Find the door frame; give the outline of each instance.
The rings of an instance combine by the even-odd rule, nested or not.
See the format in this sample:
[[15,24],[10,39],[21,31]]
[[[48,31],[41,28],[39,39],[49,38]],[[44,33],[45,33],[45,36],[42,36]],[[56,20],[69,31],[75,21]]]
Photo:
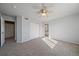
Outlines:
[[4,29],[5,31],[4,26],[4,19],[1,15],[1,47],[3,47],[5,43],[5,35],[4,37],[5,33]]
[[1,46],[1,15],[0,17],[0,48]]

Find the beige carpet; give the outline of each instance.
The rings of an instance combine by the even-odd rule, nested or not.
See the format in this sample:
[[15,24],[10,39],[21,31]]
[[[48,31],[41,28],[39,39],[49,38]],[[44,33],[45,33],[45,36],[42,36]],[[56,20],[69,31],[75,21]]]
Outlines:
[[51,41],[53,42],[47,40],[43,40],[40,38],[38,39],[34,39],[30,41],[23,43],[16,43],[15,40],[9,39],[6,40],[6,45],[4,47],[0,48],[0,56],[76,56],[74,55],[78,56],[79,54],[79,45],[69,43],[60,41],[55,42],[55,40]]

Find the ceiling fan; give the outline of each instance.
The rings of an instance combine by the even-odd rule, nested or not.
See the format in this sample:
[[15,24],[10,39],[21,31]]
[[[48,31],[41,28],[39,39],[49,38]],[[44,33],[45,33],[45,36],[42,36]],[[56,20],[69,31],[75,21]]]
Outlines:
[[47,7],[43,4],[42,3],[42,8],[37,12],[42,16],[48,16],[48,11]]
[[35,8],[40,10],[37,11],[38,14],[44,17],[46,17],[50,14],[48,13],[51,13],[51,11],[49,11],[49,7],[51,6],[49,6],[44,3],[43,2],[40,6],[36,6]]

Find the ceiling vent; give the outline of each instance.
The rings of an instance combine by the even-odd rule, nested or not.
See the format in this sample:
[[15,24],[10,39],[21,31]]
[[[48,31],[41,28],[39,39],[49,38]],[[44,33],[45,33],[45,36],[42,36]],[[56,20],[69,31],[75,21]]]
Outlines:
[[30,20],[27,18],[25,18],[25,20]]

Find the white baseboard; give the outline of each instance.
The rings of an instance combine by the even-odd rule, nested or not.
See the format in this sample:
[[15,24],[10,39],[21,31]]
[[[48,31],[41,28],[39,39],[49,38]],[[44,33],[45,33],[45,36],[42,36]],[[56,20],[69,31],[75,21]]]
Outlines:
[[63,40],[51,38],[52,39],[62,41],[75,44],[79,44],[79,43],[75,42],[67,41],[68,40]]

